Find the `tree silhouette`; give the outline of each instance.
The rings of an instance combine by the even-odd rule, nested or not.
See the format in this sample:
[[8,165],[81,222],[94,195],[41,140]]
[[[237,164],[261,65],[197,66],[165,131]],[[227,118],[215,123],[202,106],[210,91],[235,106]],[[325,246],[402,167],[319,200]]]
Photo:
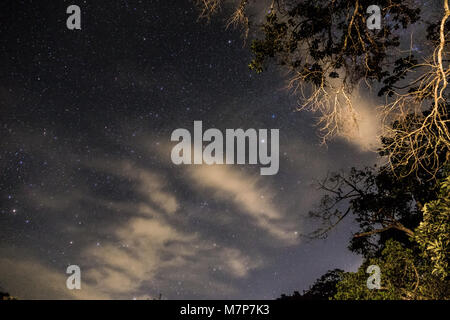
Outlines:
[[327,300],[332,297],[337,293],[337,285],[342,279],[344,271],[339,269],[335,269],[329,271],[319,278],[309,289],[305,291],[301,294],[296,290],[291,296],[283,294],[278,300]]
[[17,298],[10,296],[10,294],[5,292],[0,292],[0,300],[17,300]]

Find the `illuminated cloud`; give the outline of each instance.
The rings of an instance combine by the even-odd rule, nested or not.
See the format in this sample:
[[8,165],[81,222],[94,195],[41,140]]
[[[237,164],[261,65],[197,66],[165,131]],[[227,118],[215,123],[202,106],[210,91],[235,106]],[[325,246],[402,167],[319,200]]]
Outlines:
[[176,211],[178,207],[178,203],[175,197],[171,193],[167,191],[167,185],[162,177],[156,173],[145,169],[136,165],[129,161],[122,161],[105,163],[101,161],[94,161],[87,164],[87,165],[99,170],[107,172],[123,177],[124,177],[137,184],[137,189],[135,190],[150,202],[154,204],[168,213],[172,213]]
[[357,147],[362,151],[376,151],[380,144],[380,139],[379,139],[382,127],[381,116],[377,107],[376,103],[372,100],[357,93],[354,93],[351,98],[355,114],[347,113],[347,121],[342,122],[342,127],[337,136],[344,139],[349,143]]
[[272,201],[274,193],[270,188],[263,186],[259,177],[248,175],[233,167],[224,165],[200,165],[202,166],[189,166],[189,174],[196,186],[204,192],[212,193],[214,197],[227,201],[232,201],[235,205],[240,213],[247,215],[253,220],[255,225],[262,229],[277,240],[292,244],[296,242],[297,236],[295,233],[296,228],[289,222],[281,211],[275,207]]
[[[38,260],[27,255],[27,258],[0,258],[0,272],[2,276],[2,287],[11,289],[11,295],[23,299],[96,299],[109,299],[112,297],[107,293],[101,292],[83,282],[82,284],[82,290],[68,290],[66,286],[67,275],[64,268],[59,270],[47,266],[39,262]],[[0,250],[4,254],[4,250]]]

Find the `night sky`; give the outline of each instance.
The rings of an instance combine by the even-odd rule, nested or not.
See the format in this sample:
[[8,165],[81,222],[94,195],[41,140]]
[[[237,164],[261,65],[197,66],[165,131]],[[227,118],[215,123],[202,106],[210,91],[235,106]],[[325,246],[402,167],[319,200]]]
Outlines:
[[[125,299],[162,297],[166,299],[271,299],[293,291],[306,289],[327,270],[337,268],[355,271],[362,259],[346,249],[353,228],[350,221],[343,223],[324,240],[309,241],[299,236],[314,230],[307,214],[322,197],[313,183],[331,171],[371,165],[377,161],[376,153],[367,150],[367,139],[359,134],[349,141],[338,138],[323,146],[317,131],[315,114],[295,111],[298,99],[285,90],[285,76],[275,67],[257,75],[246,67],[251,59],[248,44],[244,46],[240,31],[225,28],[226,9],[209,23],[198,19],[199,12],[191,1],[146,0],[100,1],[7,1],[0,3],[0,113],[1,117],[0,164],[0,290],[22,299],[35,298],[47,299],[98,298]],[[172,131],[180,127],[193,131],[193,120],[203,120],[203,128],[276,128],[280,130],[280,170],[276,176],[260,176],[259,165],[175,166],[170,159]],[[66,289],[66,267],[73,264],[80,266],[82,274],[82,290]],[[71,3],[81,7],[81,30],[68,30],[66,9]],[[357,97],[368,114],[373,103],[363,96]]]

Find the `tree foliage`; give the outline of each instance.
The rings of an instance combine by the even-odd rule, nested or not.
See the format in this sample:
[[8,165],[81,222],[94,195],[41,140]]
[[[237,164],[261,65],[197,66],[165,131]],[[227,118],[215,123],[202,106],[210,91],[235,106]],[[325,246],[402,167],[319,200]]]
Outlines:
[[423,220],[415,230],[414,239],[418,243],[426,258],[431,259],[433,268],[432,273],[439,276],[443,279],[449,277],[450,273],[449,265],[450,255],[450,175],[448,175],[440,185],[440,192],[437,199],[426,203],[423,209]]
[[272,7],[266,18],[266,22],[262,27],[264,38],[254,40],[252,44],[252,51],[255,56],[250,65],[257,71],[262,71],[267,60],[275,57],[277,64],[289,66],[304,81],[319,86],[323,85],[327,86],[329,78],[342,78],[345,85],[349,88],[362,79],[375,79],[379,81],[389,75],[387,64],[388,53],[400,45],[400,38],[396,30],[407,27],[418,20],[420,9],[414,7],[409,1],[391,0],[378,1],[378,5],[384,9],[383,15],[391,15],[390,23],[384,23],[381,30],[369,30],[366,25],[366,9],[373,4],[371,0],[358,0],[354,1],[338,0],[334,1],[318,0],[308,0],[304,1],[280,1],[277,6]]
[[[432,268],[428,260],[423,259],[412,250],[401,243],[391,239],[387,241],[380,257],[367,259],[355,273],[350,272],[344,273],[342,281],[337,284],[337,293],[330,298],[340,300],[376,300],[445,299],[450,299],[450,286],[448,281],[441,281],[441,279],[430,272]],[[381,270],[381,289],[368,289],[366,283],[368,276],[366,270],[369,265],[378,265]]]
[[[360,228],[352,237],[349,243],[349,249],[364,256],[364,262],[356,273],[348,272],[342,274],[342,280],[336,284],[336,293],[327,295],[331,299],[450,299],[450,279],[449,268],[450,246],[450,162],[447,153],[441,153],[440,157],[444,167],[435,173],[419,166],[414,175],[402,175],[401,170],[409,171],[408,164],[397,167],[393,172],[389,165],[369,167],[362,169],[351,169],[349,173],[333,173],[318,183],[318,188],[326,192],[316,210],[310,213],[311,217],[319,219],[320,225],[309,237],[316,238],[324,237],[345,219],[352,218]],[[381,268],[382,288],[378,290],[368,289],[366,282],[369,275],[365,271],[369,265],[377,265]],[[402,121],[410,121],[408,117]],[[383,144],[389,142],[383,139]]]
[[[325,236],[346,217],[352,217],[359,226],[359,230],[350,240],[349,249],[364,256],[364,262],[356,273],[343,273],[343,279],[337,285],[337,293],[328,297],[335,299],[450,299],[450,278],[449,269],[450,247],[450,180],[449,159],[442,159],[446,166],[436,174],[420,168],[415,175],[401,176],[390,170],[388,166],[368,168],[362,170],[352,169],[348,175],[336,173],[319,183],[319,187],[327,193],[323,198],[317,210],[311,213],[312,217],[319,218],[322,226],[309,236],[313,237]],[[368,276],[365,269],[370,265],[379,265],[382,273],[382,288],[378,290],[368,290],[366,283]]]
[[8,293],[4,292],[0,292],[0,300],[17,300],[17,298],[13,297]]
[[339,269],[335,269],[329,271],[323,275],[307,290],[305,290],[301,295],[297,290],[291,295],[286,295],[284,294],[278,299],[283,300],[327,300],[333,296],[337,293],[337,284],[341,281],[343,277],[344,271]]

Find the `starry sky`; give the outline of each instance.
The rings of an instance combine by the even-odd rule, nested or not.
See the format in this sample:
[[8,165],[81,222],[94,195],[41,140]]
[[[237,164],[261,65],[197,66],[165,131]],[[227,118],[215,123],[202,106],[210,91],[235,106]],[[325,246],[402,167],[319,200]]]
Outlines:
[[[348,140],[338,138],[323,146],[317,131],[315,114],[296,111],[297,98],[285,90],[285,75],[274,67],[261,74],[254,74],[247,66],[251,58],[248,46],[243,44],[240,31],[225,28],[226,9],[209,23],[198,20],[198,10],[191,1],[144,0],[48,1],[7,0],[0,3],[0,120],[0,289],[23,299],[146,299],[161,296],[166,299],[271,299],[293,291],[307,289],[314,280],[330,269],[356,270],[362,259],[346,249],[354,226],[349,221],[342,224],[324,240],[307,240],[300,236],[314,229],[306,214],[317,204],[322,195],[313,183],[331,171],[374,164],[377,160],[376,154],[367,147],[373,133],[369,122],[362,126],[362,133]],[[179,127],[193,131],[193,120],[203,120],[203,128],[275,128],[280,130],[280,170],[276,176],[260,176],[259,165],[175,166],[170,160],[171,132]],[[81,266],[82,290],[66,289],[66,267],[73,264]],[[66,9],[71,3],[81,7],[81,30],[68,30]],[[363,95],[355,98],[366,113],[371,113],[372,101]]]

